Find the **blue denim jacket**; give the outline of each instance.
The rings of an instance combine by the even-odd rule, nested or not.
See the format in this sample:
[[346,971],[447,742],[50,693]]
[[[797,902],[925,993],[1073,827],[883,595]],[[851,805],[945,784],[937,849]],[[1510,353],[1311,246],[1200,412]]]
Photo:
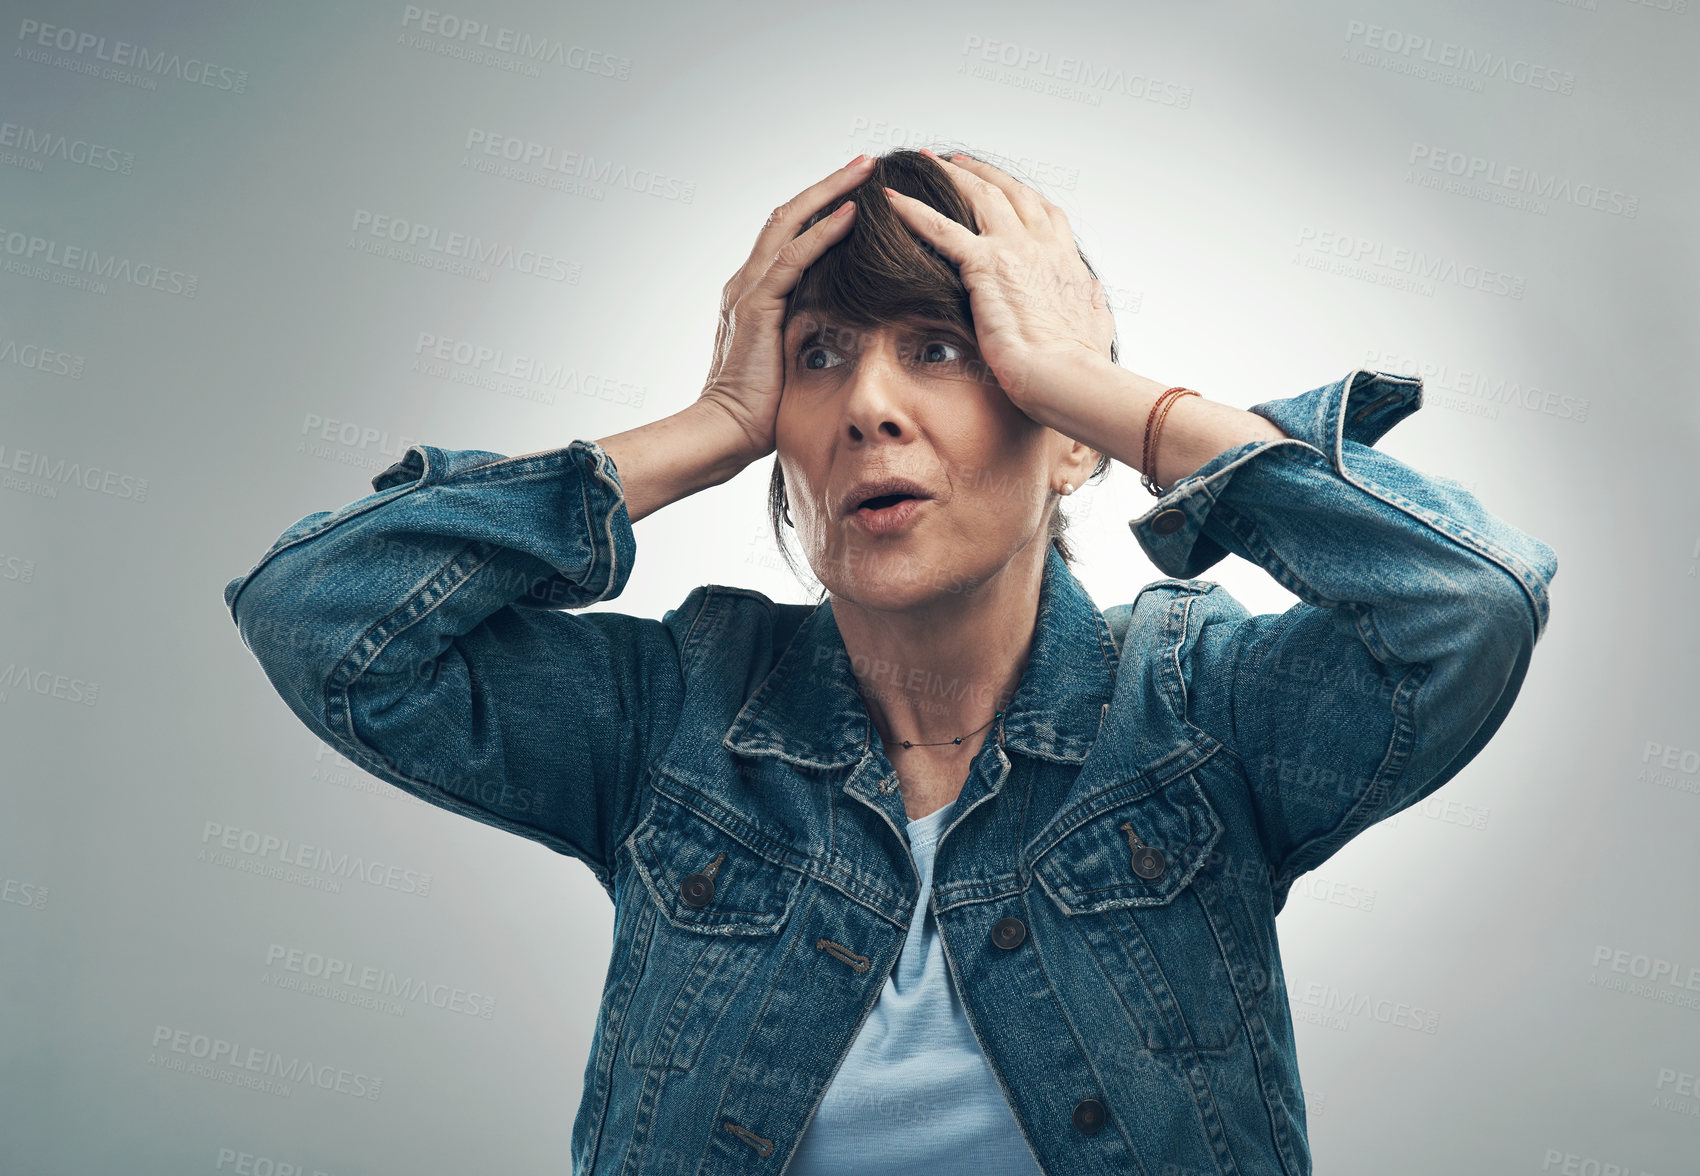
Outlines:
[[[1053,549],[1047,552],[1033,650],[1008,710],[978,753],[938,847],[930,893],[919,894],[897,777],[871,727],[830,605],[781,604],[746,588],[701,585],[659,620],[577,607],[619,596],[636,552],[617,470],[593,441],[525,458],[417,446],[373,480],[375,494],[296,522],[224,596],[243,639],[294,714],[351,761],[426,801],[581,859],[614,901],[615,935],[571,1143],[574,1173],[781,1173],[893,965],[915,902],[931,902],[953,980],[981,1046],[1039,1165],[1054,1176],[1310,1173],[1306,1120],[1274,920],[1295,881],[1368,827],[1427,796],[1464,768],[1505,720],[1547,621],[1555,552],[1490,513],[1458,483],[1420,474],[1372,445],[1421,403],[1420,380],[1357,370],[1316,390],[1252,407],[1289,435],[1219,453],[1128,525],[1165,578],[1101,612]],[[1217,583],[1194,578],[1231,552],[1262,567],[1301,601],[1281,614],[1252,615]]]

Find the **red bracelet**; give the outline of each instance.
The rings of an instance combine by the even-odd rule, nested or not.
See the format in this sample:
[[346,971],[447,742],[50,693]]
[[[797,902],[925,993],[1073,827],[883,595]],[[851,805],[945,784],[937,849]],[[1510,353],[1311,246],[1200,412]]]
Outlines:
[[1148,468],[1152,454],[1153,432],[1153,425],[1160,411],[1167,400],[1174,395],[1185,391],[1184,386],[1176,386],[1167,389],[1155,399],[1148,414],[1144,432],[1142,456],[1142,467]]
[[1158,410],[1167,397],[1182,390],[1180,386],[1168,388],[1156,398],[1148,413],[1144,431],[1141,464],[1142,476],[1150,469],[1151,461],[1151,430]]
[[1165,492],[1156,482],[1153,476],[1156,441],[1169,410],[1176,401],[1186,395],[1201,395],[1195,391],[1179,385],[1165,390],[1152,405],[1145,427],[1141,482],[1154,497],[1159,497]]

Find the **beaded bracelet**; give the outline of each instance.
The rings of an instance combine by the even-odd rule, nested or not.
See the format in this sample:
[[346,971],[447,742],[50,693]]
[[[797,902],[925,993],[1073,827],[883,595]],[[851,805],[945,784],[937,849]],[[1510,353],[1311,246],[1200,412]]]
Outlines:
[[1144,432],[1141,467],[1143,472],[1151,470],[1153,447],[1153,425],[1161,408],[1170,397],[1185,390],[1181,385],[1166,389],[1155,399],[1148,413]]
[[1152,476],[1154,464],[1156,440],[1161,430],[1163,422],[1173,404],[1185,395],[1201,395],[1196,391],[1179,386],[1166,389],[1156,400],[1149,411],[1145,428],[1141,480],[1143,486],[1155,497],[1160,497],[1166,491],[1158,485]]

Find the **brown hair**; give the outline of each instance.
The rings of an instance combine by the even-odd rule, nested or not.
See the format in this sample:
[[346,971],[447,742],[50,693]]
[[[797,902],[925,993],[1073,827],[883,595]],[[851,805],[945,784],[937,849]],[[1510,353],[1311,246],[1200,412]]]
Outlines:
[[[900,149],[877,157],[867,179],[844,197],[857,203],[855,221],[847,234],[804,271],[788,298],[785,323],[802,312],[851,328],[893,327],[916,318],[938,319],[954,326],[970,339],[975,338],[968,294],[955,266],[909,228],[890,207],[882,186],[922,200],[947,217],[979,232],[972,208],[941,165],[916,150]],[[776,454],[768,491],[768,513],[777,545],[792,573],[802,579],[786,539],[782,513],[784,477]],[[1069,523],[1058,502],[1051,515],[1048,540],[1066,562],[1075,558],[1065,535]],[[1013,166],[976,150],[967,154],[990,163],[1036,190]],[[815,212],[799,230],[799,234],[830,214],[843,201],[837,201]],[[1098,480],[1109,471],[1109,458],[1102,455],[1086,481]],[[1091,275],[1098,276],[1077,244],[1077,252]],[[1112,341],[1109,359],[1117,361],[1116,345]]]

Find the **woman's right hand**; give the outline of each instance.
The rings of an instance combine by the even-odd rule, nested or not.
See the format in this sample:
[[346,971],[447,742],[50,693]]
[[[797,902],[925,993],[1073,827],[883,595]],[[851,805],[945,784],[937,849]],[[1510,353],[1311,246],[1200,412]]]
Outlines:
[[848,203],[798,236],[798,228],[817,211],[867,179],[875,157],[865,155],[804,190],[772,211],[749,257],[723,289],[714,357],[701,398],[725,411],[748,439],[747,464],[771,453],[775,447],[775,420],[786,373],[781,330],[787,298],[803,271],[847,232],[855,217],[854,204]]

